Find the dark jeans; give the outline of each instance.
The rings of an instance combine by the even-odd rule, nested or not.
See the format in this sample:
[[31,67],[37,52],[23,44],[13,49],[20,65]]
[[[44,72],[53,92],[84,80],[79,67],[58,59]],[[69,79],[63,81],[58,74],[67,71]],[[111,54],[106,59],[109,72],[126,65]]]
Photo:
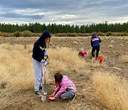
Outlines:
[[61,95],[60,98],[65,100],[66,99],[73,99],[75,95],[76,94],[71,91],[67,91]]
[[[97,58],[100,50],[100,46],[96,46],[92,47],[92,53],[91,51],[92,57],[94,57],[96,56],[96,60]],[[96,55],[95,53],[96,50]]]

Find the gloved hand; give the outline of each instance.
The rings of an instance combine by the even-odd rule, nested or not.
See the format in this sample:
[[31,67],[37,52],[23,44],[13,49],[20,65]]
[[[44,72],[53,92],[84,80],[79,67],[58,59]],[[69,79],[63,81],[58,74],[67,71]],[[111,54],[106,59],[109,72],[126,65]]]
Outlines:
[[48,53],[45,49],[44,56],[48,56]]
[[45,67],[46,65],[47,67],[48,63],[46,60],[42,59],[41,62]]

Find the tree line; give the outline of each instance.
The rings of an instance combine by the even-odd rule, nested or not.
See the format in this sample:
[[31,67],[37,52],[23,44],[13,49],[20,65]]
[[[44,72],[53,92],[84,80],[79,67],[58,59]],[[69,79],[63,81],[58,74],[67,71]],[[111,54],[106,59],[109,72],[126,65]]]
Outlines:
[[100,32],[106,33],[107,32],[128,32],[128,22],[126,23],[120,24],[122,23],[109,24],[106,22],[104,23],[95,24],[87,25],[80,25],[82,26],[74,25],[69,25],[65,24],[67,25],[57,24],[48,24],[48,25],[37,23],[21,24],[22,25],[16,24],[8,24],[0,23],[0,32],[7,32],[12,33],[18,31],[20,32],[25,31],[27,30],[32,32],[35,33],[40,33],[45,30],[47,29],[49,31],[54,34],[57,33],[85,33]]

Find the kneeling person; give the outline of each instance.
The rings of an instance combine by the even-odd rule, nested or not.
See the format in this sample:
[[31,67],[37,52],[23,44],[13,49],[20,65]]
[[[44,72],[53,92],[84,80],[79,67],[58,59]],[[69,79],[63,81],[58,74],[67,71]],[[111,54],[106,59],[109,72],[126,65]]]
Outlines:
[[58,83],[54,91],[50,96],[49,94],[49,100],[54,100],[58,98],[65,99],[73,99],[75,96],[77,90],[75,84],[65,75],[60,74],[62,73],[57,73],[54,75],[55,81],[55,83]]

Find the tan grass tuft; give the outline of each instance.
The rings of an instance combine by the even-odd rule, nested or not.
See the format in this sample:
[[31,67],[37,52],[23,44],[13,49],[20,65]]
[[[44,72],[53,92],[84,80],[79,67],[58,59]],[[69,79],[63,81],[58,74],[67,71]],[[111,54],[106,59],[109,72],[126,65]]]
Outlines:
[[119,61],[123,63],[128,63],[128,55],[123,55],[119,57]]
[[79,69],[84,67],[86,62],[85,61],[85,60],[78,57],[78,52],[69,48],[63,47],[61,48],[53,49],[49,49],[48,51],[50,59],[49,59],[51,67],[53,67],[52,71],[62,71],[60,70],[65,71],[66,71],[77,70],[75,71],[79,70]]
[[[8,44],[1,44],[0,47],[0,58],[1,64],[0,68],[1,70],[0,79],[0,83],[7,82],[12,83],[10,84],[14,86],[12,87],[16,89],[16,90],[23,89],[28,89],[33,88],[34,82],[34,74],[32,60],[31,53],[28,51],[32,50],[32,45],[26,45],[27,48],[24,48],[24,45],[20,45],[16,44],[12,45]],[[69,48],[64,47],[66,48],[50,49],[48,50],[49,56],[49,65],[47,73],[47,79],[49,75],[49,73],[54,73],[58,71],[76,71],[85,66],[85,61],[79,58],[78,56],[78,52]]]
[[[29,54],[27,49],[25,50],[23,45],[15,45],[5,44],[1,44],[0,47],[0,58],[1,62],[0,67],[1,71],[0,78],[1,79],[0,82],[1,83],[5,81],[6,81],[12,84],[15,89],[16,87],[16,90],[21,89],[28,89],[33,87],[34,73],[33,75],[32,61],[31,54]],[[28,46],[28,49],[30,49],[30,46]]]
[[113,45],[111,43],[109,46],[108,44],[108,48],[113,48]]
[[108,108],[112,110],[128,110],[128,99],[127,101],[128,97],[128,81],[126,81],[126,80],[122,78],[122,79],[118,76],[114,75],[111,73],[104,73],[98,72],[93,74],[92,79],[93,84],[97,97],[98,101],[102,104]]

